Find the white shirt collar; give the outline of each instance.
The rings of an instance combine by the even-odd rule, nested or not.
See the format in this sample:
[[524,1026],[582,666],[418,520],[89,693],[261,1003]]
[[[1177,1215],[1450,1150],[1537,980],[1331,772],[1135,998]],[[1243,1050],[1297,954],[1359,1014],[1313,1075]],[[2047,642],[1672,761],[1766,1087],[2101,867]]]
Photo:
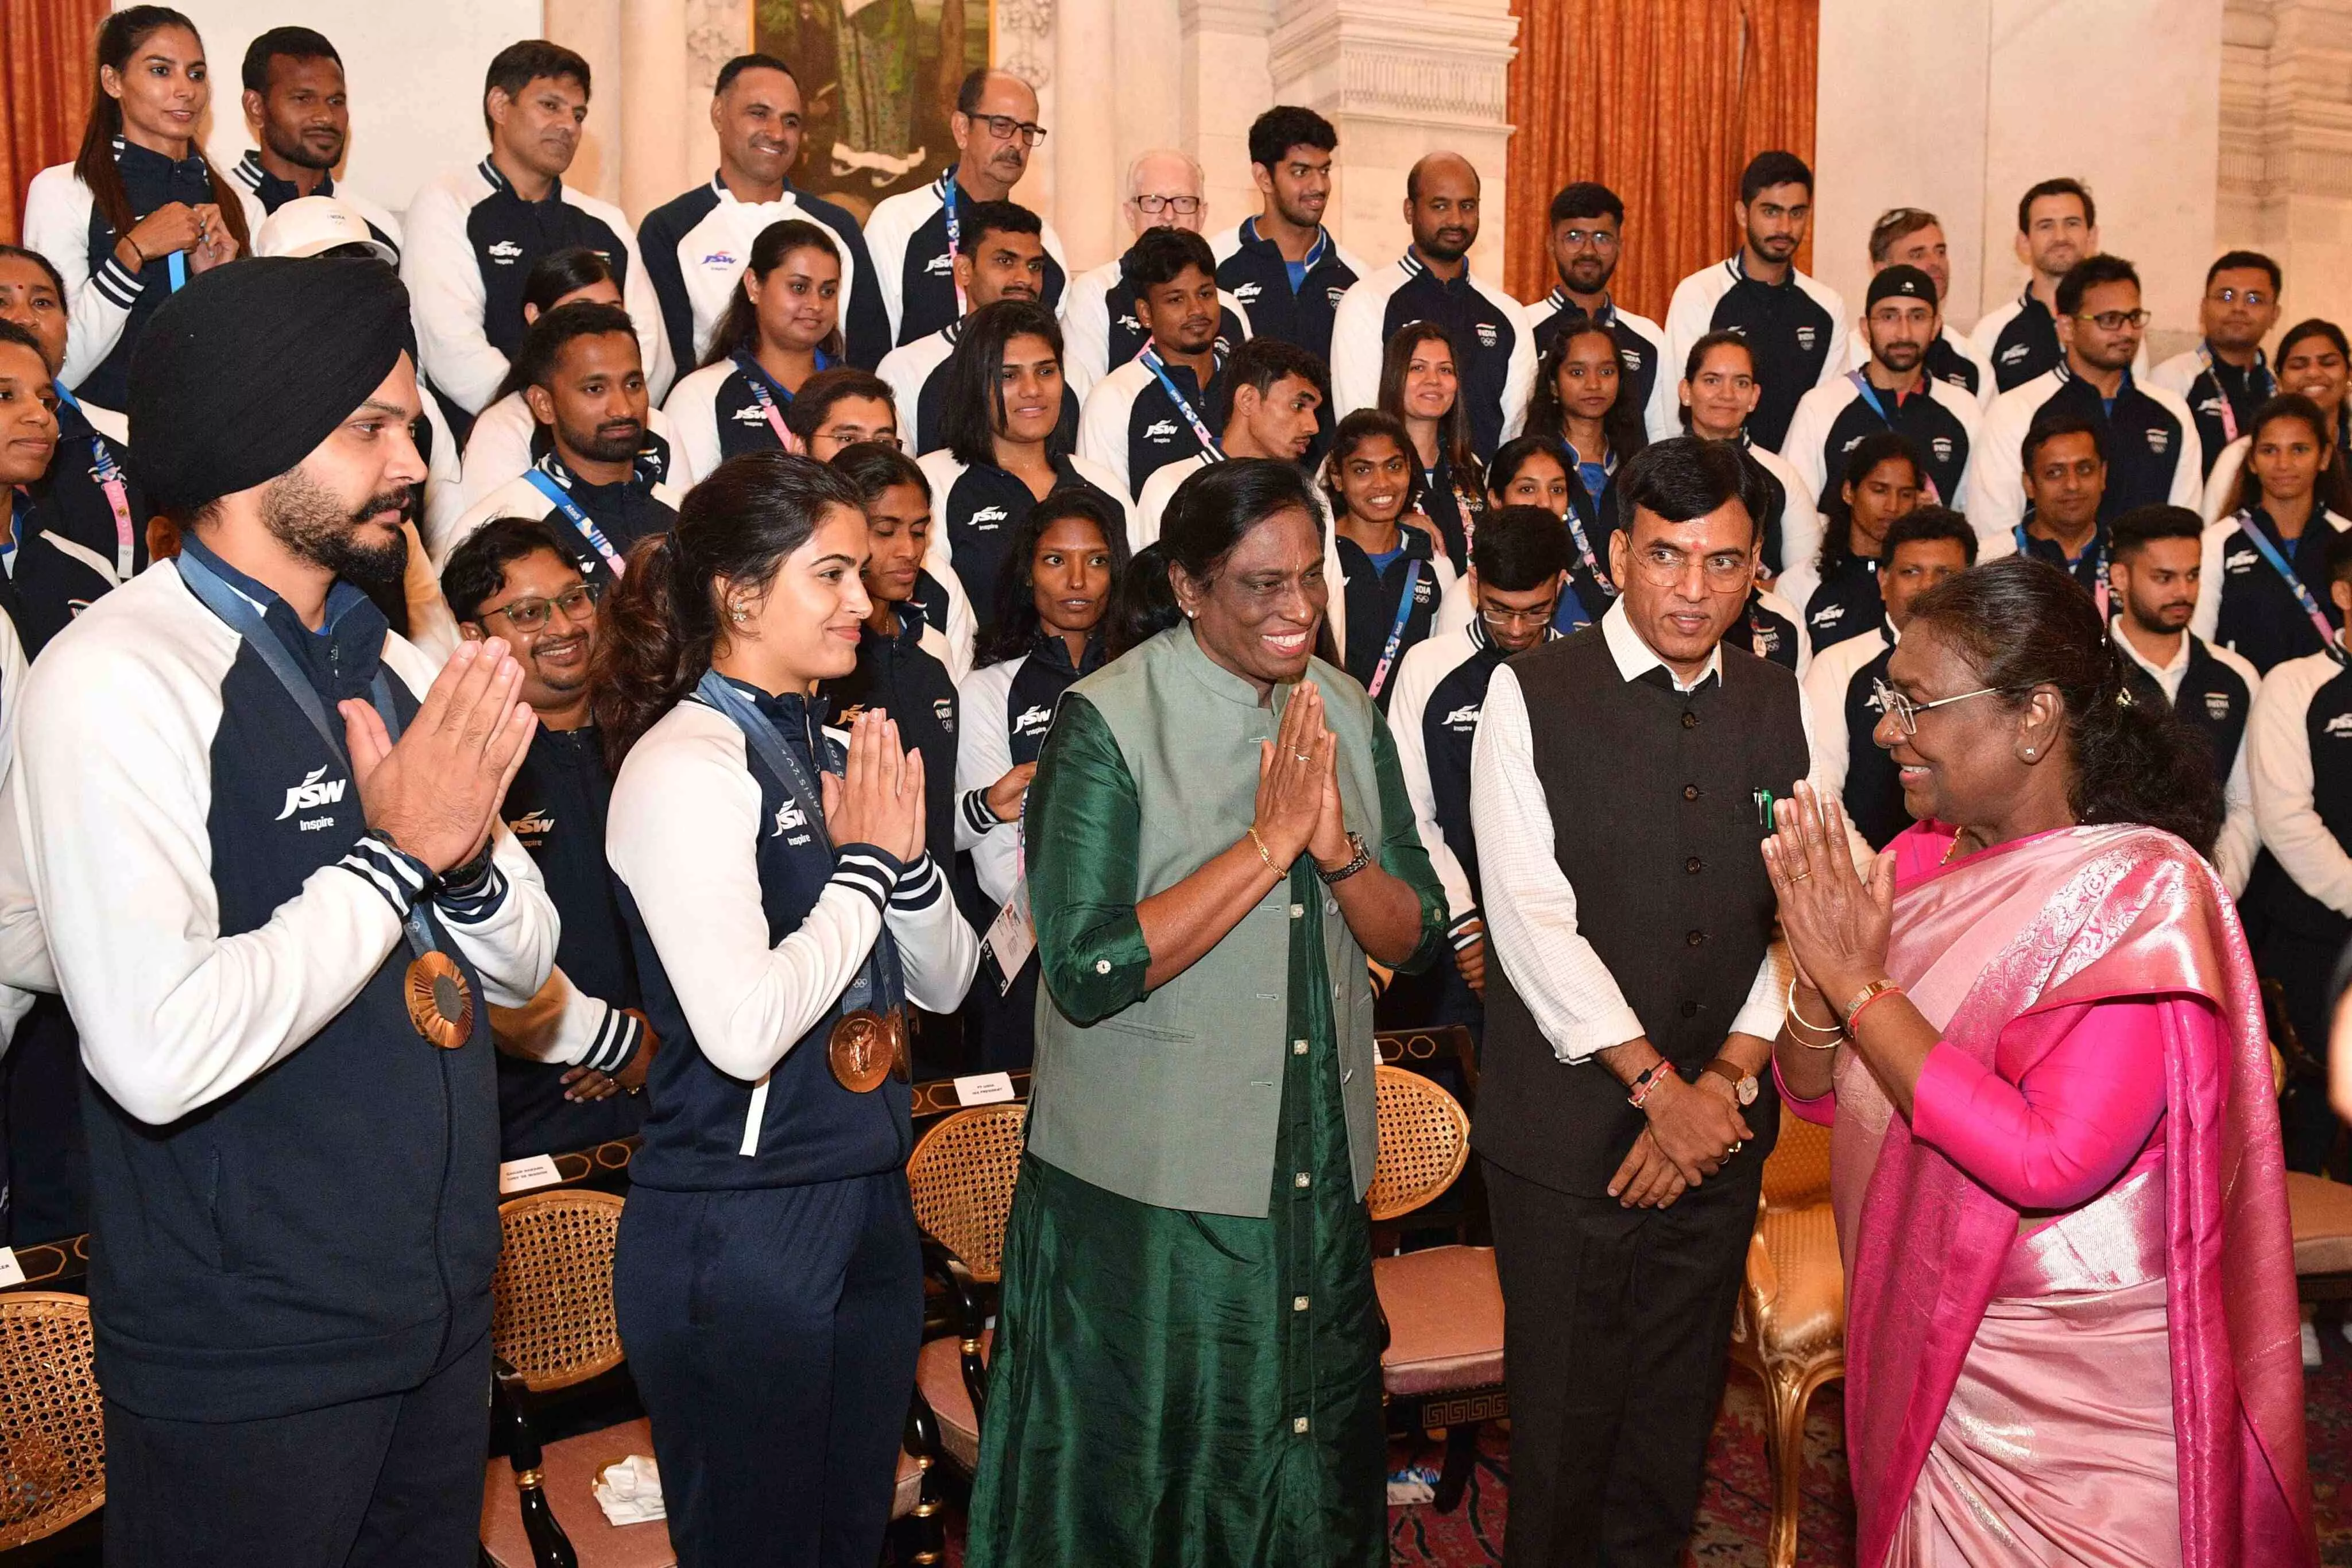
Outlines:
[[[1621,599],[1612,604],[1601,619],[1602,633],[1623,682],[1631,683],[1653,669],[1667,665],[1632,626]],[[1694,692],[1708,676],[1720,677],[1722,660],[1720,642],[1710,652],[1707,663],[1698,680],[1686,685],[1669,668],[1669,676],[1678,692]]]
[[2158,679],[2165,687],[2168,695],[2175,692],[2179,679],[2184,676],[2191,653],[2190,641],[2193,633],[2184,632],[2173,656],[2167,664],[2159,665],[2150,661],[2124,632],[2121,615],[2111,622],[2111,639],[2137,665]]

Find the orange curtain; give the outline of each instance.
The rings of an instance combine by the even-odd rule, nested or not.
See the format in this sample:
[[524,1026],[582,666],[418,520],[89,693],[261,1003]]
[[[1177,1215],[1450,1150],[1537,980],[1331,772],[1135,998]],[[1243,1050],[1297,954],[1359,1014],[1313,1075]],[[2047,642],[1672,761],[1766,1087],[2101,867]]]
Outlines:
[[109,9],[107,0],[0,0],[5,36],[0,47],[0,237],[20,244],[23,197],[31,180],[43,167],[69,161],[77,152],[86,118],[92,78],[91,54],[94,37]]
[[[1815,128],[1819,0],[1512,0],[1520,26],[1517,57],[1509,68],[1508,230],[1507,282],[1518,298],[1538,299],[1558,281],[1549,256],[1548,210],[1552,194],[1573,180],[1596,180],[1611,187],[1626,204],[1625,243],[1612,293],[1627,308],[1661,319],[1679,278],[1732,253],[1738,238],[1731,210],[1741,169],[1757,152],[1782,148],[1811,162]],[[1810,241],[1798,263],[1810,270]]]

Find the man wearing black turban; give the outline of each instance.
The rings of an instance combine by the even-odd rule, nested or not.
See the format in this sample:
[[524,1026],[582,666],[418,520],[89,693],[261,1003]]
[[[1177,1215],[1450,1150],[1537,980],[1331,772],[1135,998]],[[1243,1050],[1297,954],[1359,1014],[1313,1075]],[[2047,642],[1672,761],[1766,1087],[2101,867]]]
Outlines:
[[138,478],[183,531],[183,552],[100,599],[52,642],[19,706],[17,817],[59,987],[81,1034],[90,1173],[97,1373],[105,1398],[110,1563],[465,1565],[473,1562],[483,1472],[499,1128],[488,1006],[526,1002],[549,973],[556,921],[530,859],[497,826],[497,809],[533,728],[515,662],[497,639],[466,644],[441,671],[390,629],[358,584],[398,580],[404,511],[424,467],[410,432],[420,413],[403,287],[386,267],[365,261],[248,259],[197,277],[157,311],[131,366],[129,411]]

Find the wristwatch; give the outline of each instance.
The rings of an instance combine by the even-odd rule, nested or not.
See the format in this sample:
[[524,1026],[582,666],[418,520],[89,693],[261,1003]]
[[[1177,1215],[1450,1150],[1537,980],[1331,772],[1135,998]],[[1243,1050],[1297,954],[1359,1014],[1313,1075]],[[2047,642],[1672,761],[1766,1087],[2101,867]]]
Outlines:
[[1759,1082],[1755,1074],[1744,1072],[1726,1059],[1719,1057],[1706,1064],[1702,1071],[1715,1074],[1731,1084],[1737,1103],[1743,1107],[1754,1103],[1759,1091]]

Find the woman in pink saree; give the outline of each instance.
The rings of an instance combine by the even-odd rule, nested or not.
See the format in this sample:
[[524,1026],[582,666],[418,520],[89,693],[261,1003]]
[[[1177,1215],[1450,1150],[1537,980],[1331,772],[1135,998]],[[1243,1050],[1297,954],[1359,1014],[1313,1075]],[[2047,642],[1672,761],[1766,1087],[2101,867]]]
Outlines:
[[1801,786],[1764,847],[1798,974],[1774,1065],[1792,1112],[1832,1125],[1832,1192],[1847,1281],[1847,1437],[1864,1568],[2308,1564],[2317,1561],[2305,1463],[2295,1283],[2269,1053],[2253,971],[2231,900],[2205,859],[2221,814],[2210,765],[2167,715],[2124,698],[2123,670],[2092,601],[2054,568],[2015,558],[1977,567],[1921,597],[1890,663],[1876,738],[1898,764],[1906,805],[1918,821],[1857,877],[1838,808]]

